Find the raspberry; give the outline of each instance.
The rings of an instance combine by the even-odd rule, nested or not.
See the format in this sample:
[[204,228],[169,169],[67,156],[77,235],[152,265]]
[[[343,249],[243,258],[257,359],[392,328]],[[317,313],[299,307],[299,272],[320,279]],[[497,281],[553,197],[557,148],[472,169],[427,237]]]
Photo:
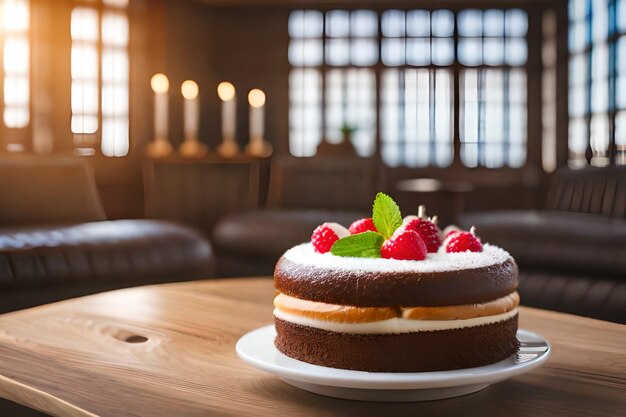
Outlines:
[[479,238],[475,234],[475,227],[471,227],[470,232],[462,231],[454,233],[450,233],[448,238],[446,240],[446,244],[445,248],[447,253],[470,252],[482,252],[482,244]]
[[400,228],[391,238],[384,242],[381,248],[381,256],[388,259],[409,260],[424,260],[427,254],[427,248],[425,244],[418,234],[418,233],[413,230],[409,230],[405,228]]
[[436,216],[431,219],[427,219],[425,212],[425,206],[419,206],[419,216],[407,216],[404,220],[404,224],[407,229],[416,231],[426,245],[428,252],[432,253],[436,252],[441,245],[441,231],[436,223]]
[[311,242],[313,245],[316,252],[322,253],[326,253],[330,251],[334,243],[341,238],[348,236],[350,233],[346,228],[337,223],[324,223],[316,228],[313,232],[311,238]]
[[378,232],[373,222],[372,218],[365,218],[358,220],[354,221],[350,226],[348,230],[352,235],[362,233],[368,231]]

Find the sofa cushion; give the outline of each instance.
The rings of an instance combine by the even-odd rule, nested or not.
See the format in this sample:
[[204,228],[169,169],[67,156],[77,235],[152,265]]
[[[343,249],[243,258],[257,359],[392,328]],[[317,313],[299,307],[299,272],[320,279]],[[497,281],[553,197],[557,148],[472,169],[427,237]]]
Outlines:
[[626,324],[626,283],[607,279],[599,279],[595,276],[585,275],[574,275],[533,270],[526,269],[520,272],[520,286],[518,290],[521,297],[521,301],[524,305],[591,317]]
[[309,241],[312,231],[319,225],[325,222],[336,222],[348,227],[354,220],[368,216],[367,213],[348,211],[304,210],[269,210],[262,210],[237,213],[226,216],[219,221],[213,233],[213,242],[218,253],[235,253],[245,255],[262,256],[269,257],[273,263],[289,248],[303,242]]
[[479,235],[484,242],[489,242],[505,248],[513,255],[521,267],[544,268],[548,271],[554,271],[596,274],[606,274],[623,279],[626,275],[626,222],[620,219],[611,218],[590,214],[562,212],[520,211],[469,213],[462,218],[463,227],[477,226]]
[[57,291],[78,286],[96,286],[100,289],[160,282],[207,278],[213,275],[214,259],[210,245],[204,237],[190,228],[162,221],[138,220],[118,220],[68,225],[0,229],[0,288],[6,296],[12,293],[8,290],[27,289],[37,292],[48,286],[57,287]]

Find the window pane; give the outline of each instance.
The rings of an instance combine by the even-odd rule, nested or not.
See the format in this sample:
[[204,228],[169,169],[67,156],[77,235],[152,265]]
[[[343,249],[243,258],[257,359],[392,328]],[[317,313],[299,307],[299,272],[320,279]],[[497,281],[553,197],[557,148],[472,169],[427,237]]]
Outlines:
[[71,74],[73,79],[85,79],[96,80],[98,77],[98,53],[95,45],[73,45],[71,52]]
[[414,37],[429,37],[431,33],[430,32],[430,12],[423,10],[412,10],[407,12],[407,35]]
[[71,100],[73,113],[82,113],[97,114],[98,110],[98,86],[96,82],[80,81],[73,81],[71,88]]
[[463,64],[471,66],[478,65],[482,63],[482,40],[479,38],[460,38],[458,47],[459,61]]
[[401,65],[405,63],[405,39],[396,39],[392,38],[390,39],[382,39],[382,62],[388,66],[392,66]]
[[23,76],[6,76],[4,82],[4,100],[5,106],[20,106],[27,109],[29,101],[29,81],[27,77]]
[[343,140],[342,127],[353,129],[352,142],[359,156],[370,156],[374,150],[374,141],[376,117],[375,78],[373,71],[366,69],[352,69],[344,70],[337,69],[328,71],[326,81],[326,101],[325,105],[326,119],[326,137],[330,143],[339,143]]
[[482,34],[482,11],[473,9],[469,9],[467,10],[463,10],[458,13],[457,21],[458,23],[458,31],[460,36],[468,36],[466,37],[481,36]]
[[504,36],[504,11],[500,10],[493,9],[484,11],[484,28],[483,32],[485,36],[491,36],[500,37]]
[[288,54],[289,62],[295,66],[314,66],[322,64],[322,39],[295,39],[290,41]]
[[350,47],[348,39],[327,39],[326,58],[326,62],[331,65],[340,66],[349,64],[350,56]]
[[584,85],[581,85],[570,88],[569,93],[569,100],[568,100],[570,116],[575,117],[583,116],[585,114],[586,100],[586,96],[587,90]]
[[[617,75],[616,98],[616,104],[618,108],[625,109],[626,107],[626,36],[621,36],[618,41],[617,52],[618,56],[617,61],[618,74]],[[626,3],[626,0],[623,1]]]
[[119,157],[127,155],[129,150],[129,133],[128,120],[124,118],[119,119],[103,118],[102,133],[102,141],[101,150],[105,156],[112,156]]
[[413,39],[407,39],[407,63],[411,65],[426,65],[430,63],[430,38],[415,38]]
[[122,115],[126,115],[128,112],[128,89],[124,84],[119,86],[104,86],[102,89],[102,112],[103,116]]
[[316,149],[321,139],[321,76],[319,71],[314,69],[296,69],[291,71],[289,82],[290,94],[290,111],[289,115],[290,125],[290,140],[289,144],[291,154],[295,156],[311,156],[316,153]]
[[587,0],[569,0],[569,12],[570,20],[582,20],[586,17],[587,13]]
[[122,50],[104,50],[102,56],[102,76],[103,82],[111,82],[115,81],[120,82],[126,82],[128,79],[128,56],[126,51]]
[[438,65],[449,65],[453,63],[454,59],[454,46],[453,39],[449,38],[432,38],[432,63]]
[[504,42],[503,38],[488,38],[484,40],[483,50],[484,54],[483,60],[485,64],[490,65],[502,65],[504,58]]
[[587,25],[585,21],[578,22],[573,22],[570,24],[569,35],[569,48],[571,52],[578,52],[583,51],[586,45],[586,41]]
[[128,43],[128,18],[123,14],[106,12],[108,13],[103,13],[102,22],[102,43],[106,46],[118,46],[125,47]]
[[505,25],[506,29],[506,35],[513,37],[515,36],[520,37],[526,36],[528,24],[527,19],[527,15],[525,11],[518,9],[511,9],[506,11],[506,21]]
[[350,30],[350,15],[348,11],[342,10],[334,10],[328,12],[326,16],[326,35],[333,37],[345,37],[349,36]]
[[615,123],[616,124],[615,129],[616,157],[616,163],[619,165],[626,165],[626,111],[621,111],[617,113]]
[[84,7],[77,7],[73,9],[71,17],[71,36],[73,40],[98,41],[98,14],[95,9]]
[[291,37],[321,37],[323,28],[323,16],[320,11],[312,10],[296,10],[290,14],[288,26],[289,26],[289,33]]
[[378,20],[376,12],[368,10],[356,10],[351,13],[351,34],[355,37],[364,37],[377,36],[378,32]]
[[352,58],[351,57],[352,64],[359,66],[365,66],[374,65],[378,60],[378,42],[374,39],[355,39],[352,46],[351,50]]
[[9,128],[23,128],[27,126],[29,122],[29,112],[28,108],[8,106],[9,107],[5,107],[3,114],[4,124]]
[[421,167],[430,165],[443,167],[449,165],[452,160],[452,106],[453,98],[451,73],[446,70],[416,69],[396,70],[392,69],[382,73],[381,122],[382,156],[388,165],[395,166]]
[[615,141],[616,145],[622,146],[622,152],[626,152],[626,111],[619,111],[616,116],[616,134]]
[[98,120],[97,116],[90,116],[78,114],[73,114],[71,121],[71,128],[73,133],[78,134],[92,134],[96,132],[98,128]]
[[583,54],[573,55],[570,59],[569,72],[569,81],[570,85],[581,86],[586,83],[587,61],[587,56]]
[[432,35],[439,37],[449,37],[453,36],[454,26],[454,16],[452,12],[448,10],[436,10],[432,12]]
[[11,35],[6,38],[4,46],[4,69],[6,73],[13,73],[24,74],[28,73],[29,67],[29,43],[27,37],[20,35]]
[[590,141],[591,147],[595,156],[605,156],[607,155],[609,140],[609,135],[608,116],[604,114],[597,114],[592,117],[590,127]]
[[593,42],[602,42],[606,40],[608,33],[609,24],[608,19],[608,9],[607,0],[594,0],[591,2],[592,6],[592,15],[593,19],[592,30],[593,31],[592,35]]
[[569,126],[569,141],[570,159],[575,160],[584,160],[585,152],[587,148],[587,131],[584,119],[580,118],[570,119]]
[[525,64],[527,57],[527,47],[526,43],[524,39],[517,38],[513,38],[506,41],[506,61],[509,65],[514,66],[519,66]]
[[29,28],[30,24],[29,5],[28,0],[5,0],[0,3],[0,16],[3,32],[0,40],[3,44],[3,66],[4,106],[3,117],[5,126],[9,128],[26,128],[30,121],[30,86],[29,81],[30,59]]
[[382,13],[382,18],[381,27],[383,36],[390,37],[401,37],[405,36],[405,15],[404,11],[396,10],[388,10]]

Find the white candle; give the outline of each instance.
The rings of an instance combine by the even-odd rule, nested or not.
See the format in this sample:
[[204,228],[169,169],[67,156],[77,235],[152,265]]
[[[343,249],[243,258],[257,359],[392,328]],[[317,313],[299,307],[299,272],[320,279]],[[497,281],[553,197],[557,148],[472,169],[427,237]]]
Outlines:
[[249,129],[250,143],[262,143],[264,134],[264,113],[265,95],[263,91],[259,89],[252,89],[248,95],[248,100],[250,105],[249,122]]
[[224,141],[235,141],[236,123],[236,106],[235,87],[229,82],[221,82],[218,86],[218,95],[222,101],[222,136]]
[[191,80],[185,80],[181,86],[181,92],[185,100],[184,103],[184,128],[185,140],[195,141],[198,140],[199,114],[199,96],[198,98],[199,89],[198,84]]
[[151,86],[155,94],[154,105],[154,122],[155,138],[157,141],[162,140],[167,140],[168,124],[168,101],[169,79],[163,74],[155,74],[151,79]]

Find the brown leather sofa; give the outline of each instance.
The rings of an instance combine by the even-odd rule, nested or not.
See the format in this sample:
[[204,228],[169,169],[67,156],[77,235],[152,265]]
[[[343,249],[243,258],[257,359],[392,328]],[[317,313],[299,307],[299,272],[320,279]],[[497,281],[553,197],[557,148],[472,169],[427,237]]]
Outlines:
[[214,259],[211,245],[201,234],[187,227],[168,222],[148,220],[106,220],[92,175],[84,161],[74,158],[31,157],[22,156],[0,158],[0,254],[0,313],[91,293],[138,285],[214,277]]
[[483,240],[505,247],[516,259],[520,267],[520,293],[524,304],[608,320],[626,324],[626,167],[587,168],[582,170],[561,169],[553,176],[543,211],[511,211],[471,213],[463,217],[464,226],[476,225]]
[[323,222],[334,221],[347,226],[353,221],[370,215],[363,207],[370,207],[377,191],[381,190],[382,179],[380,163],[375,159],[346,156],[329,156],[310,158],[277,157],[272,161],[267,207],[262,210],[234,213],[226,216],[217,223],[212,235],[212,241],[216,248],[219,276],[272,275],[275,263],[285,250],[297,244],[309,240],[313,229]]

